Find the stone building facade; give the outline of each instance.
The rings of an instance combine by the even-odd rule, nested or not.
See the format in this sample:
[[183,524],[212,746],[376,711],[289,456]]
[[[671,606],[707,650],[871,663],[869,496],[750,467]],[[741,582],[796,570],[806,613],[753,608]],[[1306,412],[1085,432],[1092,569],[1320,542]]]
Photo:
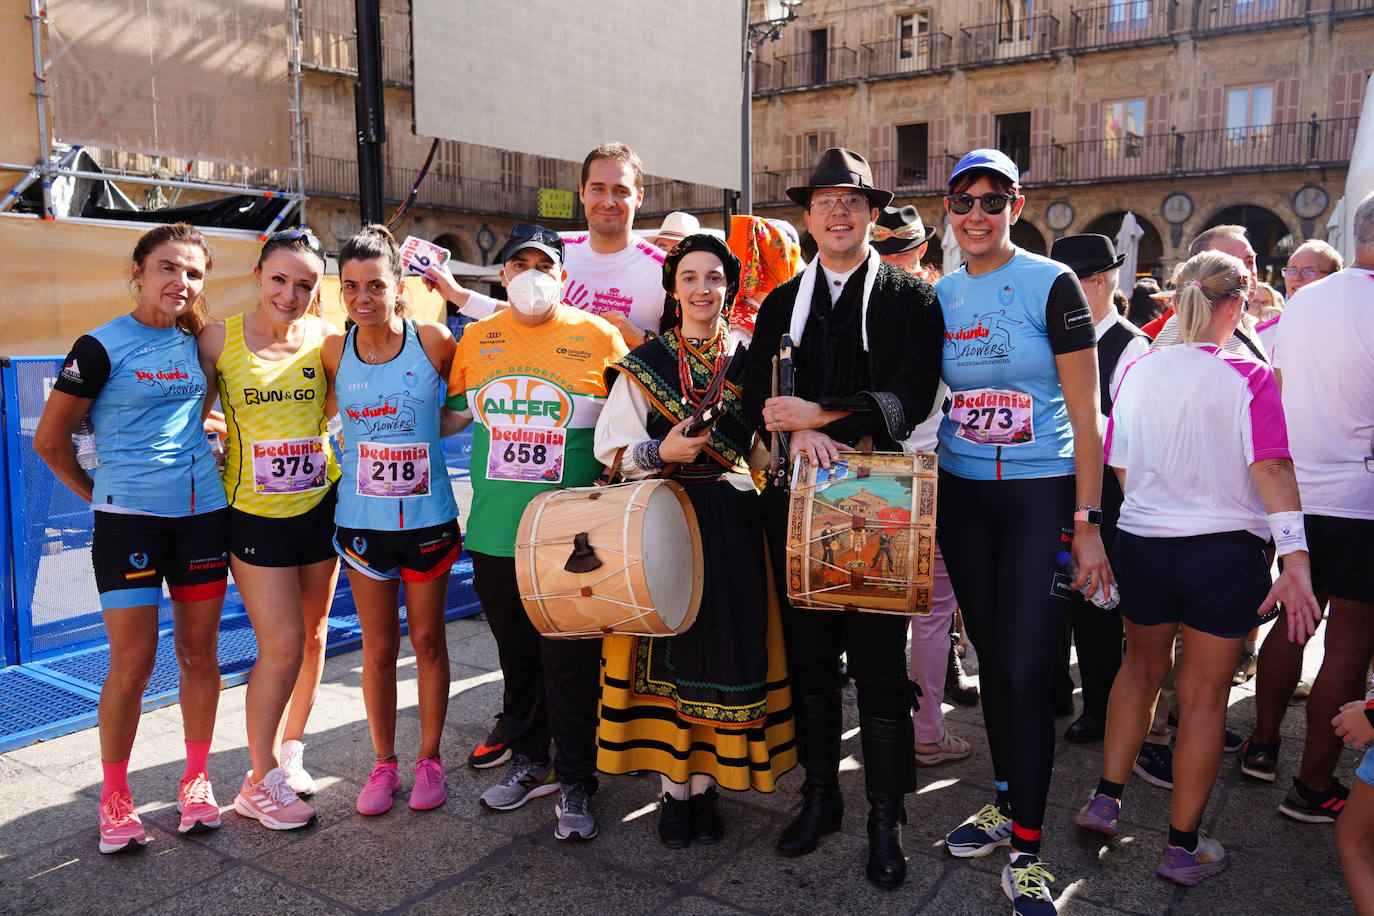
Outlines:
[[1325,235],[1325,223],[1342,192],[1364,88],[1374,64],[1374,0],[1111,0],[1093,8],[1077,0],[805,0],[779,38],[756,53],[753,115],[756,213],[796,215],[783,190],[803,179],[819,148],[848,145],[871,159],[878,183],[919,208],[925,221],[942,226],[940,197],[951,165],[970,148],[995,145],[1018,159],[1028,200],[1015,241],[1043,253],[1059,235],[1090,231],[1115,236],[1125,212],[1134,213],[1145,232],[1140,251],[1141,270],[1165,276],[1199,230],[1223,222],[1245,223],[1272,280],[1295,244]]

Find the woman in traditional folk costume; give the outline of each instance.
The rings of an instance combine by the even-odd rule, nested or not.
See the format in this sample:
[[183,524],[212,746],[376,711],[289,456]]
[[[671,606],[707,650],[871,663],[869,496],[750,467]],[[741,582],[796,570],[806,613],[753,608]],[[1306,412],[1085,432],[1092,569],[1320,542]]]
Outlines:
[[685,633],[671,637],[611,636],[604,643],[605,667],[598,737],[598,768],[611,774],[645,770],[661,773],[664,797],[659,826],[660,840],[670,848],[719,841],[725,832],[716,807],[716,784],[728,789],[772,791],[777,777],[795,765],[795,741],[780,622],[768,573],[757,498],[744,467],[752,434],[741,412],[739,384],[727,381],[719,394],[726,411],[707,433],[689,438],[684,429],[706,396],[711,379],[729,362],[727,320],[739,286],[740,264],[720,239],[703,234],[688,236],[671,251],[664,265],[664,288],[670,293],[661,336],[638,347],[613,366],[613,386],[596,428],[596,457],[610,466],[620,454],[620,471],[631,480],[663,474],[684,485],[701,527],[704,553],[704,593],[696,621]]

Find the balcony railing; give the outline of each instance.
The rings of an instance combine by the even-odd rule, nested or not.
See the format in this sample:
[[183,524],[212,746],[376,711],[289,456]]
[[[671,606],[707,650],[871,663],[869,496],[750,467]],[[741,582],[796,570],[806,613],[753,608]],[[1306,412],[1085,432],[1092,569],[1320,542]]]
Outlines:
[[862,76],[869,78],[874,78],[933,70],[955,63],[952,38],[941,32],[908,39],[895,39],[863,44],[861,56]]
[[842,46],[821,53],[805,52],[775,57],[768,64],[756,67],[755,76],[755,91],[762,92],[821,86],[861,78],[858,51]]
[[1078,51],[1155,41],[1168,40],[1176,26],[1178,5],[1176,0],[1122,0],[1107,6],[1071,11],[1068,26],[1067,45],[1072,50]]
[[[530,186],[507,186],[500,182],[462,177],[450,177],[431,171],[422,183],[415,206],[452,209],[518,218],[533,218],[538,211],[538,189]],[[351,158],[313,156],[307,161],[306,180],[308,193],[355,198],[358,192],[357,162]],[[386,166],[383,170],[383,198],[389,203],[399,203],[409,192],[418,171],[418,167]]]
[[[1166,133],[1053,144],[1009,151],[1021,166],[1023,186],[1102,182],[1211,173],[1240,173],[1348,165],[1353,147],[1358,118],[1283,123],[1235,129]],[[927,157],[871,162],[875,184],[900,195],[942,192],[956,155],[931,155]],[[758,206],[787,204],[786,188],[805,184],[811,168],[784,170],[762,170],[754,173],[754,199]]]
[[1309,0],[1199,0],[1195,10],[1194,31],[1227,30],[1269,26],[1283,22],[1302,20],[1308,15]]
[[1054,16],[1041,15],[986,24],[959,29],[959,63],[968,66],[1048,56],[1059,43],[1059,22]]
[[1338,18],[1368,14],[1374,11],[1374,0],[1331,0],[1331,16]]
[[[339,31],[306,23],[301,29],[301,67],[351,74],[357,74],[357,46],[356,33]],[[384,81],[400,85],[412,84],[411,66],[410,35],[407,30],[399,44],[389,43],[382,46],[382,73]]]
[[1358,118],[1284,123],[1203,131],[1159,133],[1058,144],[1047,147],[1032,147],[1029,152],[1031,165],[1023,179],[1025,184],[1069,183],[1212,173],[1246,173],[1349,164]]
[[649,225],[645,220],[665,215],[673,211],[699,212],[723,209],[725,202],[723,189],[667,179],[650,179],[645,182],[643,203],[635,218],[645,226]]

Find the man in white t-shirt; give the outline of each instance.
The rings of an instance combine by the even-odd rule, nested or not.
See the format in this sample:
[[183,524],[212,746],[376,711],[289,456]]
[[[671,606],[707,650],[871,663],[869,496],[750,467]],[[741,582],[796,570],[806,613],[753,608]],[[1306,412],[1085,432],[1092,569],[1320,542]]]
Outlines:
[[643,201],[643,166],[637,155],[625,143],[611,142],[596,146],[584,160],[578,191],[588,225],[588,232],[565,238],[567,280],[564,302],[606,319],[618,328],[631,348],[644,341],[646,331],[658,333],[666,296],[661,279],[664,251],[633,234],[633,218]]
[[[665,252],[633,233],[634,215],[643,203],[643,166],[637,155],[623,142],[608,142],[595,147],[584,160],[578,191],[588,225],[586,232],[564,237],[565,303],[604,318],[618,329],[631,349],[646,340],[646,332],[658,333],[666,299],[661,276]],[[436,289],[464,315],[476,319],[491,315],[502,303],[459,286],[444,267],[434,267],[426,273],[427,286]]]
[[[1365,697],[1364,679],[1374,647],[1374,470],[1374,326],[1369,314],[1374,295],[1374,194],[1359,205],[1354,218],[1356,256],[1352,265],[1304,287],[1297,306],[1287,311],[1278,326],[1275,367],[1278,374],[1311,555],[1313,590],[1330,599],[1323,663],[1307,702],[1307,733],[1301,767],[1279,809],[1285,815],[1308,823],[1336,821],[1349,791],[1333,776],[1343,744],[1330,724],[1344,703]],[[1273,781],[1279,741],[1278,725],[1298,677],[1293,669],[1270,664],[1270,654],[1286,647],[1270,645],[1280,634],[1266,639],[1257,691],[1257,725],[1246,752],[1246,775]],[[1250,761],[1262,751],[1267,759]]]

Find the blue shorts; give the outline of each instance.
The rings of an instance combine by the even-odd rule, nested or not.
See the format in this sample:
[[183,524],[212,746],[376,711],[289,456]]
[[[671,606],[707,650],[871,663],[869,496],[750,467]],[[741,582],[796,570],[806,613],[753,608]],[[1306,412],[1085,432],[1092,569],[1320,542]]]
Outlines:
[[1374,787],[1374,746],[1371,746],[1365,753],[1356,771],[1356,776],[1368,784]]
[[1256,613],[1272,585],[1261,539],[1245,531],[1172,538],[1141,537],[1119,529],[1110,560],[1121,595],[1119,609],[1126,619],[1141,627],[1177,622],[1199,631],[1223,638],[1240,638],[1269,618]]

